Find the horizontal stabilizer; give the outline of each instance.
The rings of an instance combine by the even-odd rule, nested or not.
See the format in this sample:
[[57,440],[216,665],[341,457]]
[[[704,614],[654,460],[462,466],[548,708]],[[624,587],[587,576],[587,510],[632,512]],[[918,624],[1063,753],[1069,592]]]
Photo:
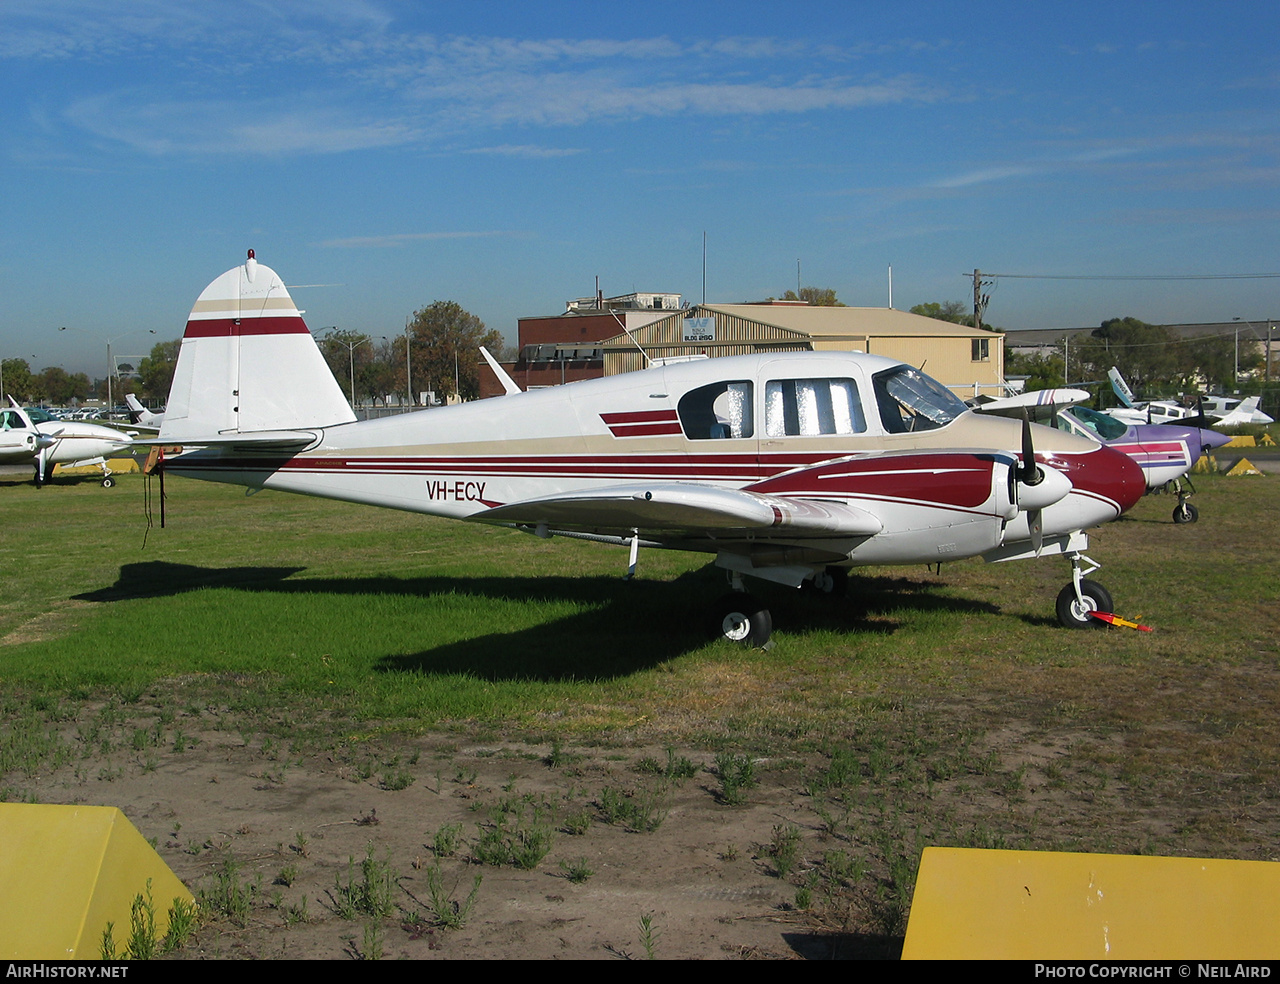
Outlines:
[[477,518],[487,522],[545,526],[556,529],[629,532],[633,530],[678,532],[740,530],[768,531],[787,536],[873,536],[884,528],[880,520],[864,510],[834,502],[789,498],[678,482],[661,484],[616,486],[532,499],[493,508]]
[[[268,450],[302,450],[316,443],[320,437],[317,433],[309,431],[260,431],[252,433],[193,434],[189,437],[184,437],[180,443],[187,447],[216,447],[226,449],[237,448]],[[170,447],[178,441],[156,437],[135,439],[133,443],[139,446]]]

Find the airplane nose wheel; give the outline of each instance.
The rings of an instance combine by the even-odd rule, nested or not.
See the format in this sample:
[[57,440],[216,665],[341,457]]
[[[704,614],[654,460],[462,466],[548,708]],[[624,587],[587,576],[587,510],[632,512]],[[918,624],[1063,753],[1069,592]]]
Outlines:
[[1067,584],[1058,595],[1056,606],[1058,618],[1063,627],[1081,629],[1103,629],[1108,624],[1099,619],[1089,616],[1091,611],[1113,612],[1113,600],[1105,588],[1097,582],[1083,578],[1080,582],[1080,594],[1078,598],[1074,582]]
[[1198,519],[1198,507],[1181,500],[1173,512],[1172,516],[1174,524],[1186,524],[1195,523]]
[[741,644],[749,648],[767,648],[772,633],[772,621],[770,613],[752,596],[744,592],[731,592],[716,603],[712,610],[709,629],[713,638],[721,637]]

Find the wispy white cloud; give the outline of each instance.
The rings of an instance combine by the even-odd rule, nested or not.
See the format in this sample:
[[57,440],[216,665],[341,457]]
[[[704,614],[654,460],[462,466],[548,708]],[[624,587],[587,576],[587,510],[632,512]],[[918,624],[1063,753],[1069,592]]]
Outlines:
[[281,155],[338,153],[363,148],[393,146],[411,142],[419,136],[412,126],[402,121],[361,118],[358,114],[327,106],[309,108],[275,100],[247,101],[204,100],[184,101],[154,100],[149,94],[130,90],[85,98],[68,107],[63,115],[68,122],[90,134],[152,155],[193,154]]
[[561,148],[532,145],[499,145],[497,146],[471,148],[462,152],[469,154],[489,155],[511,157],[535,159],[548,159],[574,156],[585,152],[584,148]]
[[[507,127],[568,127],[654,118],[735,117],[843,111],[944,98],[942,89],[915,76],[851,77],[847,70],[850,48],[763,36],[681,41],[668,37],[526,38],[487,36],[443,36],[399,30],[383,5],[332,0],[259,0],[225,9],[173,0],[135,0],[123,8],[113,0],[8,0],[0,12],[0,59],[76,59],[82,92],[70,96],[60,118],[79,132],[154,155],[236,153],[270,155],[331,153],[457,137]],[[537,141],[500,142],[475,152],[548,157],[580,152],[538,148]]]

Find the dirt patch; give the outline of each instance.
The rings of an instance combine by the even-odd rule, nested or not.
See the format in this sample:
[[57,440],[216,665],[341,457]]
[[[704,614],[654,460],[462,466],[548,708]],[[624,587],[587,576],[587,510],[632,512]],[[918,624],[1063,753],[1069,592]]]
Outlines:
[[[1093,669],[1028,667],[1001,691],[969,689],[971,700],[899,702],[859,717],[856,731],[821,743],[778,744],[766,755],[635,743],[565,746],[464,729],[412,737],[384,735],[337,721],[264,727],[196,695],[197,679],[178,682],[181,695],[107,704],[31,703],[47,715],[39,768],[11,768],[0,784],[3,798],[119,806],[203,902],[204,922],[176,958],[763,958],[884,958],[900,953],[920,851],[927,845],[1269,859],[1280,836],[1280,770],[1266,750],[1276,747],[1280,671],[1256,667],[1166,667],[1157,680],[1138,669]],[[9,734],[35,735],[31,709]]]
[[[740,805],[723,804],[710,758],[687,758],[686,778],[665,779],[666,749],[568,750],[505,743],[460,745],[437,739],[349,746],[340,752],[298,756],[209,732],[182,734],[183,750],[150,750],[121,763],[79,763],[23,785],[43,802],[102,803],[119,806],[197,896],[218,897],[230,879],[252,899],[242,915],[206,910],[209,920],[178,958],[328,958],[378,955],[389,958],[690,958],[830,956],[858,952],[892,954],[899,943],[824,931],[795,906],[796,886],[778,874],[767,850],[777,824],[805,823],[801,791],[774,779],[750,788]],[[369,878],[390,878],[389,915],[343,909]],[[547,837],[544,857],[535,845],[521,862],[477,864],[477,854],[497,857],[503,837],[517,849],[536,836]],[[460,928],[445,928],[432,896],[434,878],[454,915],[476,894]],[[609,824],[600,804],[612,796],[635,813]]]

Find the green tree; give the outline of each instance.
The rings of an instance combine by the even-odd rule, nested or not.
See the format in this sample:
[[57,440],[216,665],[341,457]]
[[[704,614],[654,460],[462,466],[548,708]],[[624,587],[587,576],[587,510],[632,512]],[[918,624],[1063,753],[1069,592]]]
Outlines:
[[84,373],[70,374],[60,367],[48,367],[34,378],[38,392],[32,393],[34,397],[44,399],[57,406],[64,406],[75,400],[82,400],[89,394],[91,387],[88,377]]
[[317,341],[325,360],[344,394],[358,402],[371,393],[365,386],[366,378],[362,370],[372,355],[369,335],[351,330],[330,328]]
[[948,301],[946,302],[928,302],[916,305],[909,309],[909,313],[957,324],[972,325],[972,313],[966,313],[965,303],[958,301]]
[[170,341],[157,343],[152,349],[150,354],[139,362],[138,373],[143,395],[150,400],[162,402],[167,401],[181,345],[181,338]]
[[795,291],[789,290],[783,295],[782,300],[797,301],[803,301],[813,306],[825,306],[840,307],[847,306],[838,300],[834,289],[806,286],[801,288],[798,295]]
[[1065,386],[1063,371],[1063,359],[1061,355],[1033,355],[1005,352],[1005,377],[1026,376],[1025,391],[1033,391]]
[[[916,305],[909,309],[909,313],[915,314],[960,325],[973,326],[973,312],[962,301],[954,301],[942,302],[928,302]],[[984,322],[980,327],[985,330],[1003,333],[1005,329]]]
[[1181,363],[1176,336],[1165,326],[1149,324],[1132,317],[1109,319],[1072,347],[1072,358],[1078,361],[1080,377],[1087,379],[1104,379],[1111,366],[1117,367],[1135,392],[1145,397],[1156,396],[1179,389]]
[[0,373],[3,392],[7,395],[11,394],[17,401],[22,402],[31,399],[33,379],[29,364],[25,359],[17,358],[11,358],[0,361]]
[[464,400],[476,399],[479,394],[479,347],[483,345],[491,351],[500,350],[505,343],[500,332],[486,328],[482,320],[452,301],[435,301],[414,314],[409,327],[412,340],[412,359],[414,378],[420,382],[426,379],[427,387],[442,395],[459,392]]

